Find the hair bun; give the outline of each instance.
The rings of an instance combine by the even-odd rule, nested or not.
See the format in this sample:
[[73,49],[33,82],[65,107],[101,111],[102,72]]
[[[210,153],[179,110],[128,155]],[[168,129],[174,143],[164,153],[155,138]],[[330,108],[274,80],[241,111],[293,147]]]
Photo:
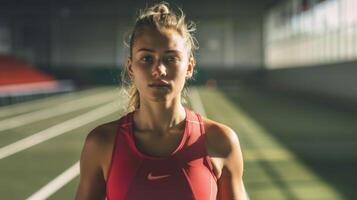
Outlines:
[[169,14],[170,13],[168,8],[167,5],[163,4],[160,4],[159,6],[154,9],[154,11],[160,14]]

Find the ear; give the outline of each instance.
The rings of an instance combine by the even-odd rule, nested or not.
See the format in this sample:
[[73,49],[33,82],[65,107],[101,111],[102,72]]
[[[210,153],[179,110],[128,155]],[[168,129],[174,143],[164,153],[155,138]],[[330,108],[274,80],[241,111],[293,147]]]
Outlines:
[[130,78],[134,77],[133,74],[132,66],[132,62],[131,57],[128,57],[127,61],[126,66],[128,73],[128,74]]
[[186,79],[188,79],[192,77],[195,65],[195,61],[193,57],[191,55],[189,59],[188,66],[186,75]]

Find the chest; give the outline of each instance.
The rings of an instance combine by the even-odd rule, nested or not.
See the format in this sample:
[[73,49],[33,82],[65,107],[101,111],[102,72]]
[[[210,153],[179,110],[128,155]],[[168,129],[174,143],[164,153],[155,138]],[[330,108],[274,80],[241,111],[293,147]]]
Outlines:
[[[172,137],[164,138],[160,137],[156,138],[150,137],[144,134],[137,136],[134,143],[135,147],[138,151],[144,155],[155,157],[166,157],[172,154],[180,148],[180,146],[183,146],[186,138],[184,138],[185,135],[179,132],[177,132],[172,134]],[[213,171],[218,180],[222,173],[223,163],[223,159],[218,157],[210,156],[210,152],[209,145],[204,144],[204,149],[205,147],[208,154],[208,158],[212,165]],[[104,161],[103,162],[103,174],[106,179],[109,172],[110,166],[112,159],[112,155],[115,154],[114,141],[113,137],[113,143],[107,147],[107,152],[103,157]],[[191,149],[198,149],[197,144],[193,148],[191,145]],[[128,151],[129,147],[127,147],[125,151]],[[127,144],[124,145],[127,146]]]
[[[184,130],[177,130],[171,132],[165,136],[158,136],[151,132],[138,132],[134,133],[135,143],[136,148],[142,153],[149,156],[158,157],[166,157],[176,152],[180,147],[184,145],[185,140],[185,136]],[[201,150],[203,153],[207,152],[209,161],[211,164],[215,175],[218,179],[221,176],[224,163],[222,158],[210,156],[210,146],[206,142],[206,135],[202,136],[204,137],[196,140],[196,144],[194,143],[190,145],[192,149],[197,149],[196,153],[201,146]]]
[[185,152],[186,149],[168,158],[161,159],[147,158],[143,158],[130,151],[122,144],[116,151],[112,163],[110,174],[107,181],[107,196],[113,199],[175,199],[186,200],[193,199],[200,200],[215,199],[217,192],[217,184],[209,169],[205,164],[205,157],[201,155],[199,151],[197,155],[189,152]]
[[165,157],[169,156],[175,152],[182,144],[184,139],[184,130],[174,130],[169,133],[165,134],[156,134],[152,132],[137,131],[133,134],[135,146],[140,152],[146,155],[156,157]]

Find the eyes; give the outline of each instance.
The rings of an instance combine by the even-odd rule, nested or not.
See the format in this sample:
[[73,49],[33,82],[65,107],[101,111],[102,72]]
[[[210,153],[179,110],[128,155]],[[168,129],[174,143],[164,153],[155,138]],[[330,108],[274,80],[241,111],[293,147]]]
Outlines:
[[152,63],[154,60],[153,56],[147,55],[146,55],[141,58],[140,59],[141,62],[144,63]]
[[[176,64],[180,63],[181,59],[180,56],[176,55],[166,55],[161,58],[162,59],[163,64],[168,64],[168,65],[172,64]],[[143,54],[145,55],[140,55],[139,58],[140,63],[145,64],[153,64],[153,63],[158,61],[160,58],[156,58],[154,55],[148,54]]]
[[177,56],[167,56],[166,59],[167,62],[170,63],[176,63],[180,61],[179,57]]

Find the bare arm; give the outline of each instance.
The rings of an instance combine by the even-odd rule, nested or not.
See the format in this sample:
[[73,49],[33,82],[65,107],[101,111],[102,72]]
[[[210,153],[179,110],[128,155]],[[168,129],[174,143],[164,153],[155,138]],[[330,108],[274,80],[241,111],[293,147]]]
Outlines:
[[75,200],[96,200],[105,199],[105,180],[104,178],[100,160],[101,156],[100,157],[101,151],[100,144],[98,136],[95,129],[87,136],[81,156],[80,161],[80,182],[77,191]]
[[219,187],[218,192],[218,200],[249,200],[244,186],[242,176],[243,178],[243,160],[239,142],[238,138],[235,132],[228,128],[223,130],[225,135],[227,139],[227,147],[229,147],[229,152],[225,158],[224,156],[223,163],[223,167],[221,176],[218,183]]
[[235,183],[232,179],[233,179],[233,175],[229,173],[227,169],[223,169],[222,176],[219,181],[219,194],[218,192],[217,200],[248,200],[248,197],[244,187],[243,181],[238,179]]

